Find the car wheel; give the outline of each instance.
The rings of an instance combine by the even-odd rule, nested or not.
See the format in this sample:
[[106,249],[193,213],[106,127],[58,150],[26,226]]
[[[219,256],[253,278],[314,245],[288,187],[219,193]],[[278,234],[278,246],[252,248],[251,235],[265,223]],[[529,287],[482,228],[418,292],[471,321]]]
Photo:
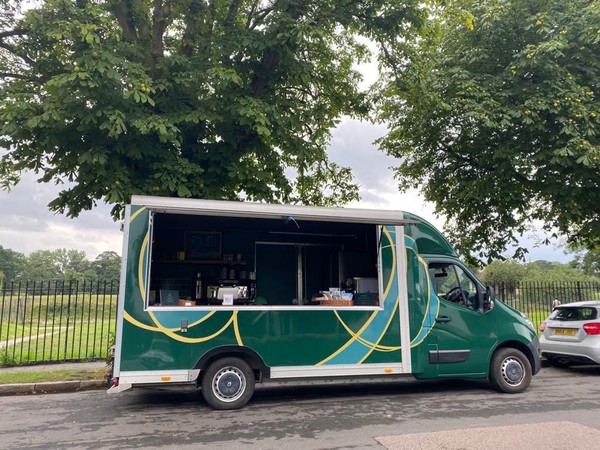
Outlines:
[[549,365],[559,368],[567,368],[571,366],[572,362],[569,360],[564,358],[556,357],[545,357],[548,361]]
[[522,392],[529,386],[532,376],[532,372],[531,365],[527,357],[519,350],[512,348],[500,348],[494,354],[491,359],[489,379],[493,387],[500,392],[507,393],[518,393]]
[[215,409],[222,410],[229,410],[238,409],[244,406],[250,399],[253,394],[255,383],[254,374],[250,366],[243,359],[232,357],[227,357],[215,361],[207,368],[202,377],[201,386],[203,396],[207,403]]

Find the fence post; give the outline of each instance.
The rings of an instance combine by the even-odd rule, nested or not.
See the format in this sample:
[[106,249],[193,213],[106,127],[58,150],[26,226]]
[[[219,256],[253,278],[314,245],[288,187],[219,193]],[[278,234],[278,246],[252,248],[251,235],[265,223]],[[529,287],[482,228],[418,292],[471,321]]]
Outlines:
[[[1,291],[2,295],[2,301],[0,307],[0,343],[3,337],[2,331],[4,323],[4,316],[5,300],[6,296],[7,286],[6,281]],[[4,346],[5,352],[4,358],[0,358],[0,365],[3,365],[5,362],[8,350],[8,345]],[[12,294],[12,290],[14,282],[11,281],[10,291]],[[8,334],[8,325],[6,328]],[[8,341],[8,335],[7,338]]]
[[23,325],[25,320],[24,309],[24,304],[25,300],[21,296],[17,301],[17,309],[16,313],[17,317],[17,322],[19,322]]
[[[68,339],[69,333],[70,309],[71,304],[71,300],[72,280],[70,280],[69,283],[68,301],[67,308],[66,327],[66,331],[64,349],[64,356],[63,358],[66,362],[67,358]],[[64,289],[64,280],[63,282],[63,291]]]

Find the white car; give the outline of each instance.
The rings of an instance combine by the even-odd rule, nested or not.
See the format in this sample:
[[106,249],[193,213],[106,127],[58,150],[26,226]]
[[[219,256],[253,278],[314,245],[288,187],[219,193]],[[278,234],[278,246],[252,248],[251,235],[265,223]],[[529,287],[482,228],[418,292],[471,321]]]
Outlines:
[[541,335],[540,342],[542,356],[546,358],[552,366],[565,367],[575,364],[600,364],[600,301],[586,301],[561,305],[555,308],[551,314],[540,326]]

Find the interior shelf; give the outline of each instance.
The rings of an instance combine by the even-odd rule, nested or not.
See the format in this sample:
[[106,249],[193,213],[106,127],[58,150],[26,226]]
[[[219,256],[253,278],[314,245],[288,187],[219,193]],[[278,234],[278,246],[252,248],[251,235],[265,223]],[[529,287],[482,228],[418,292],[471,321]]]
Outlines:
[[211,264],[216,265],[216,264],[221,265],[247,265],[246,261],[230,261],[214,259],[206,260],[208,259],[188,259],[184,260],[172,259],[166,260],[164,259],[152,260],[153,263],[183,264],[203,264],[207,265]]

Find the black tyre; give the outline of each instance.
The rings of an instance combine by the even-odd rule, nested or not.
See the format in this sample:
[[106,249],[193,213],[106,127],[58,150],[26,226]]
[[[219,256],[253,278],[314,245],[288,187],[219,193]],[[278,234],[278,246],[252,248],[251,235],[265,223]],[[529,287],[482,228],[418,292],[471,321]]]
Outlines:
[[560,368],[567,368],[571,366],[572,362],[569,360],[564,358],[556,357],[546,357],[550,366]]
[[207,403],[215,409],[222,410],[230,410],[242,408],[249,401],[253,394],[255,385],[254,373],[249,365],[243,359],[232,357],[227,357],[215,361],[204,371],[201,382],[201,387],[203,396]]
[[500,392],[513,394],[522,392],[529,386],[532,376],[532,371],[530,362],[526,356],[519,350],[512,348],[500,348],[494,354],[491,359],[489,380],[493,387]]

